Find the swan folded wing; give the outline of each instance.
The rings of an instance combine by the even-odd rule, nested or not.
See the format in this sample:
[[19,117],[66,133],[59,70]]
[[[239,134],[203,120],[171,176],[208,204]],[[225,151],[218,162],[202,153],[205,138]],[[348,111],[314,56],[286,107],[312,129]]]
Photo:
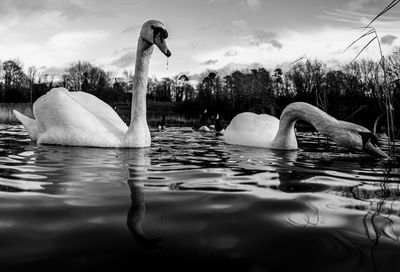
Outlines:
[[119,130],[124,131],[124,133],[128,130],[127,126],[115,111],[106,103],[95,96],[85,92],[70,92],[70,94],[75,101],[83,107],[94,115],[103,125],[111,130]]
[[245,113],[238,114],[231,122],[227,129],[225,130],[224,139],[225,142],[231,144],[235,144],[247,146],[255,146],[269,148],[278,130],[279,126],[279,120],[273,116],[265,114],[258,115],[253,113],[247,112],[243,112]]
[[74,100],[67,89],[60,88],[50,90],[46,95],[39,98],[34,105],[34,112],[40,134],[37,143],[81,146],[116,147],[120,145],[120,140],[124,132],[120,130],[110,131],[109,127],[105,126],[98,118]]

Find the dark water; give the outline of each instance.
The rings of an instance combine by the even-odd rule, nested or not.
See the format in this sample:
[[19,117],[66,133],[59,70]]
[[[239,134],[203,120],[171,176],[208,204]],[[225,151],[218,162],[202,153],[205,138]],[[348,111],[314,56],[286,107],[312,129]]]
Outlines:
[[400,271],[400,164],[397,157],[390,161],[375,159],[363,154],[349,153],[312,134],[299,136],[301,151],[285,152],[225,145],[221,139],[211,134],[203,134],[183,128],[169,128],[163,132],[152,132],[152,147],[145,149],[113,149],[36,146],[20,126],[0,125],[0,271],[33,271],[37,269],[52,271],[90,271],[95,270],[126,271],[255,271]]

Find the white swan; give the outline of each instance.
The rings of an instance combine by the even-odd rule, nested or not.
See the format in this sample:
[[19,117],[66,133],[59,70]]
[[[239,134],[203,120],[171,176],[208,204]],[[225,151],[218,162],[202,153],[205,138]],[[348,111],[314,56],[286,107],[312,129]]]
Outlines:
[[338,120],[319,109],[307,103],[300,102],[296,102],[287,106],[282,113],[280,120],[272,116],[264,114],[259,115],[248,112],[241,113],[234,117],[225,131],[224,138],[224,143],[267,148],[285,150],[294,150],[298,148],[294,126],[296,121],[300,119],[310,123],[321,133],[326,135],[340,146],[355,150],[364,151],[369,154],[380,157],[387,157],[387,154],[382,151],[377,145],[378,140],[374,134],[364,127],[348,122]]
[[35,120],[25,116],[14,109],[15,115],[25,127],[31,139],[40,144],[49,144],[75,146],[110,147],[128,147],[137,148],[150,146],[151,141],[146,116],[146,93],[149,65],[154,43],[168,58],[171,54],[164,40],[169,36],[163,22],[151,20],[143,24],[138,41],[132,97],[131,122],[128,128],[118,115],[110,106],[91,94],[83,92],[70,92],[64,88],[54,88],[37,100],[33,106]]

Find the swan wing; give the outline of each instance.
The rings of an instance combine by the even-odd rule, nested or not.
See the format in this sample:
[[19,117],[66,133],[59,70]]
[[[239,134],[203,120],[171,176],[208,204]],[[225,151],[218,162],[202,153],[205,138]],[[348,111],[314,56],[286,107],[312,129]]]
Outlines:
[[67,145],[78,146],[116,147],[121,145],[121,140],[126,130],[121,130],[119,126],[115,126],[110,122],[115,119],[109,119],[96,116],[95,113],[100,112],[100,108],[96,107],[94,101],[82,102],[82,98],[91,98],[82,95],[77,98],[64,88],[54,88],[38,99],[35,103],[33,108],[39,132],[38,143]]
[[231,122],[225,131],[224,136],[224,142],[230,144],[234,144],[248,146],[253,146],[269,148],[274,138],[277,133],[279,126],[279,119],[273,116],[265,114],[258,115],[253,113],[248,112],[244,112],[239,114],[233,118]]
[[95,116],[99,120],[103,123],[104,126],[109,127],[113,130],[115,126],[115,128],[126,132],[128,128],[127,126],[115,111],[106,103],[95,96],[85,92],[70,92],[70,94],[75,101]]

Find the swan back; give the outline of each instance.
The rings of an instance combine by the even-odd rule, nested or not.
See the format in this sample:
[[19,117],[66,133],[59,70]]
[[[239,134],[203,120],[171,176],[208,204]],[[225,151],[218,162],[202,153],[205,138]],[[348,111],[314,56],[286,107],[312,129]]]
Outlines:
[[33,108],[39,132],[38,143],[77,146],[97,146],[102,147],[109,146],[116,147],[121,145],[121,139],[125,131],[111,124],[109,120],[105,120],[95,115],[95,111],[91,112],[94,103],[87,102],[83,103],[86,107],[79,104],[80,98],[85,97],[91,100],[90,95],[84,96],[78,96],[74,97],[66,88],[54,88],[38,99],[34,104]]
[[270,115],[264,114],[257,115],[257,114],[249,112],[245,112],[239,114],[233,118],[229,125],[226,129],[224,135],[224,142],[229,144],[233,144],[249,146],[255,146],[259,147],[270,148],[273,140],[278,130],[279,126],[279,120],[275,117]]

